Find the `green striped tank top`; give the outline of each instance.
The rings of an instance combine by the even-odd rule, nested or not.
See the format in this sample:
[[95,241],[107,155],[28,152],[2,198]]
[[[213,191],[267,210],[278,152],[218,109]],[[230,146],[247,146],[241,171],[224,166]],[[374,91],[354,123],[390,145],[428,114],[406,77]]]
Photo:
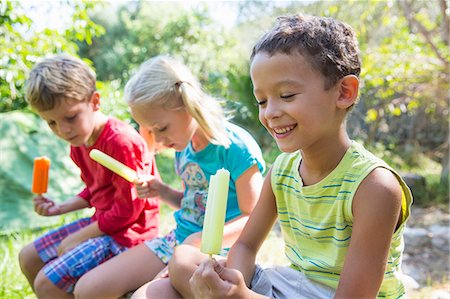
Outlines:
[[372,154],[354,140],[338,165],[328,176],[321,181],[311,186],[302,186],[302,180],[298,171],[301,157],[298,151],[294,153],[283,153],[277,158],[273,166],[271,180],[276,200],[278,216],[285,243],[285,253],[293,268],[303,272],[308,278],[336,289],[350,242],[353,222],[352,207],[352,200],[357,189],[364,178],[374,169],[378,167],[387,168],[395,174],[403,189],[402,204],[402,223],[393,235],[384,278],[377,298],[400,298],[404,296],[405,292],[401,279],[401,260],[404,247],[403,238],[403,233],[406,221],[409,216],[412,197],[409,189],[399,175],[383,161]]

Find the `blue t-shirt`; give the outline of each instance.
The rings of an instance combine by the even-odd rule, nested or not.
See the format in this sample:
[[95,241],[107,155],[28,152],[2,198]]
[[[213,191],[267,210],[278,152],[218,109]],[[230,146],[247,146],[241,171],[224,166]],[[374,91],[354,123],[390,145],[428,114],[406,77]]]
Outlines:
[[265,165],[260,147],[250,134],[242,128],[228,122],[224,123],[226,131],[231,142],[230,146],[227,148],[209,143],[202,151],[195,152],[190,143],[183,151],[175,153],[175,165],[176,171],[183,181],[185,188],[184,195],[181,202],[181,208],[174,213],[175,220],[177,224],[175,232],[177,241],[181,243],[188,236],[202,230],[206,205],[210,176],[216,174],[217,170],[222,168],[227,169],[230,173],[229,191],[228,195],[226,217],[225,221],[229,221],[241,215],[238,203],[236,189],[236,180],[247,170],[252,166],[257,164],[260,171],[264,172]]

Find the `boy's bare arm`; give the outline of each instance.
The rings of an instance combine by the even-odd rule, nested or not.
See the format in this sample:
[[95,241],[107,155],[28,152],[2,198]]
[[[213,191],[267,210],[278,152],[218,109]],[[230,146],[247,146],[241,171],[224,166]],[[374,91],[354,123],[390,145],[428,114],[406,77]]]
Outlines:
[[88,202],[84,199],[78,196],[75,196],[71,198],[60,204],[59,205],[59,209],[61,210],[61,214],[63,214],[74,211],[82,209],[89,207],[89,206]]
[[336,293],[335,298],[375,298],[381,285],[385,271],[392,236],[399,222],[401,207],[402,194],[401,187],[393,173],[384,168],[377,168],[368,175],[361,184],[355,195],[352,205],[354,222],[350,245]]
[[245,226],[240,236],[231,249],[228,256],[227,267],[239,270],[243,275],[247,286],[249,286],[253,275],[255,264],[255,258],[258,251],[271,229],[277,217],[277,213],[275,201],[275,197],[272,190],[271,183],[271,169],[266,176],[263,185],[259,201],[258,201]]

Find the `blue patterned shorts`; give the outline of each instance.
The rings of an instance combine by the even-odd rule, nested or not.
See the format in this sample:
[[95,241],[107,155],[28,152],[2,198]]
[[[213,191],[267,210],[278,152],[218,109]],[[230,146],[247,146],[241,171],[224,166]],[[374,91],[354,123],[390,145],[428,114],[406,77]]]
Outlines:
[[168,264],[173,254],[175,246],[176,246],[180,243],[176,239],[175,233],[174,229],[164,236],[160,237],[154,238],[145,242],[146,246],[165,264]]
[[40,257],[45,264],[43,270],[45,274],[52,283],[61,289],[69,293],[73,292],[74,287],[79,278],[90,270],[96,267],[100,264],[126,250],[127,248],[116,243],[112,237],[105,235],[89,239],[60,256],[57,255],[57,249],[62,240],[71,234],[90,224],[91,218],[84,218],[71,223],[51,231],[35,240],[34,245]]

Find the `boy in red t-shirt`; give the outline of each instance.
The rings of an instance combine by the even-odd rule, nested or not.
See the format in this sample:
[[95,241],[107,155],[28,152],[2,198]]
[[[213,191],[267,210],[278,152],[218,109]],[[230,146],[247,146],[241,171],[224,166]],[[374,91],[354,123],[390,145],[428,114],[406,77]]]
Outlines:
[[84,63],[75,57],[60,55],[40,61],[31,71],[27,84],[27,100],[56,135],[70,144],[70,156],[81,171],[81,178],[87,186],[79,194],[59,204],[39,194],[33,200],[35,210],[39,215],[46,216],[60,215],[83,208],[94,207],[95,212],[92,217],[82,219],[48,232],[23,248],[18,256],[22,271],[39,298],[73,298],[72,292],[77,281],[87,272],[109,259],[132,247],[156,236],[158,232],[159,208],[158,198],[138,198],[134,185],[89,158],[89,151],[97,148],[141,174],[159,175],[156,168],[154,157],[147,147],[145,140],[130,126],[116,119],[108,117],[100,111],[100,95],[96,88],[95,73]]

